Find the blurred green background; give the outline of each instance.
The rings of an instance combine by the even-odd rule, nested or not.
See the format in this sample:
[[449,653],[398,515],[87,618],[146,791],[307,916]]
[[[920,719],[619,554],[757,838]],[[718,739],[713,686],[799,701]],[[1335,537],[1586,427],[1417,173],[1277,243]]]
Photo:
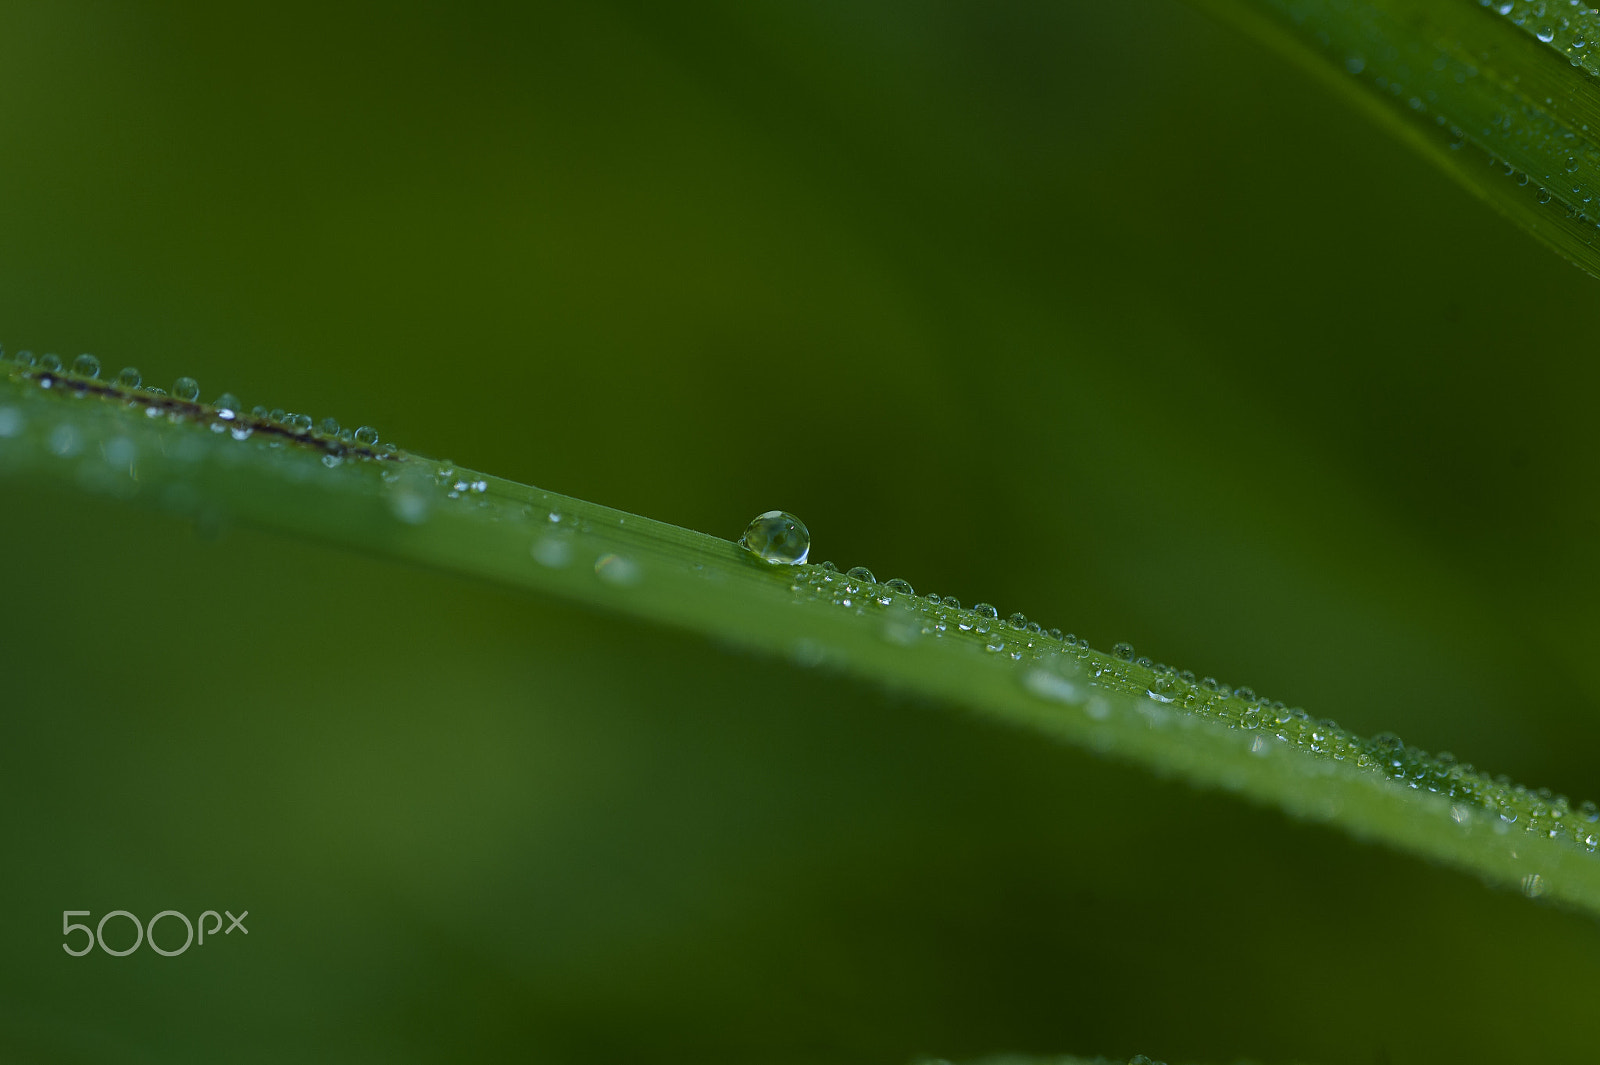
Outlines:
[[[1600,286],[1510,227],[1301,71],[1176,3],[761,3],[683,6],[9,4],[0,8],[0,342],[104,361],[378,429],[413,450],[727,537],[771,506],[801,514],[822,557],[1140,651],[1578,798],[1600,797],[1595,393]],[[1360,1063],[1584,1060],[1600,981],[1600,927],[1314,826],[858,685],[471,582],[238,529],[203,540],[177,520],[12,484],[0,486],[0,800],[0,1060],[8,1062],[416,1061],[893,1062],[1005,1050]],[[249,909],[247,928],[175,958],[62,954],[59,911]]]

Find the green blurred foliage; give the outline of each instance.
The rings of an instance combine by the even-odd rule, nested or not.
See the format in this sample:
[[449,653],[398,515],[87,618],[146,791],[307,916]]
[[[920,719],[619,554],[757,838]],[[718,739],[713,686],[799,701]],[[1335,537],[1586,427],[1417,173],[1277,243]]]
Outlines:
[[[1118,4],[340,5],[10,5],[0,18],[0,341],[198,378],[206,391],[366,423],[418,451],[728,537],[771,506],[801,514],[825,557],[1152,655],[1580,798],[1598,796],[1596,442],[1590,415],[1600,288],[1453,187],[1300,71],[1171,1]],[[1151,1054],[1170,1060],[1505,1061],[1581,1053],[1600,976],[1600,930],[1591,922],[1263,811],[850,683],[470,583],[237,530],[203,541],[173,520],[11,486],[3,488],[0,761],[7,863],[0,891],[0,1059],[23,1061],[891,1061],[1003,1051]],[[61,954],[58,911],[250,909],[249,929],[177,958]]]

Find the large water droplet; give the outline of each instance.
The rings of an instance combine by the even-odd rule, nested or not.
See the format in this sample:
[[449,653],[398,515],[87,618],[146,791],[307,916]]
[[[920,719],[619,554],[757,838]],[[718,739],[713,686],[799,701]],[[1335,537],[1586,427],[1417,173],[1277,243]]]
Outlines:
[[897,593],[910,596],[915,594],[912,586],[907,582],[901,579],[895,578],[886,582],[886,587]]
[[1126,661],[1132,661],[1135,656],[1135,649],[1130,643],[1124,642],[1119,642],[1113,645],[1112,651],[1115,656]]
[[241,403],[237,397],[230,393],[224,393],[215,400],[214,405],[217,409],[219,416],[225,420],[231,420],[235,418],[242,407]]
[[740,545],[768,563],[797,565],[806,562],[810,547],[809,531],[797,517],[783,511],[773,510],[759,515],[751,521],[740,541]]
[[860,566],[856,566],[847,571],[847,576],[860,581],[864,581],[873,583],[877,583],[876,579],[872,572],[865,567]]
[[996,607],[990,604],[983,602],[979,602],[972,607],[973,611],[982,616],[991,620],[998,618],[998,612]]
[[320,431],[325,434],[331,436],[337,436],[340,431],[340,424],[336,419],[330,416],[323,419],[319,426]]
[[101,370],[101,363],[93,354],[84,353],[75,358],[73,364],[73,372],[78,375],[89,378],[97,378]]
[[376,430],[369,426],[362,426],[355,430],[354,438],[357,442],[366,446],[372,446],[377,444],[379,440],[379,436]]
[[124,367],[118,375],[117,383],[124,388],[135,389],[139,387],[142,382],[142,377],[139,371],[133,367]]
[[59,372],[62,368],[62,362],[58,355],[51,353],[47,353],[39,358],[37,365],[43,370],[53,372]]
[[180,399],[193,402],[198,400],[200,393],[198,382],[192,377],[180,377],[174,383],[172,394]]

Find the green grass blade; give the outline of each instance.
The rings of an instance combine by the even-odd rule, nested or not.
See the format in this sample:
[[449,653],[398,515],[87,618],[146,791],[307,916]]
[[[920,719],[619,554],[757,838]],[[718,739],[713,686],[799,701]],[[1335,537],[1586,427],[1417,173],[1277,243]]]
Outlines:
[[1202,7],[1241,26],[1343,90],[1466,187],[1587,272],[1600,277],[1600,205],[1595,199],[1600,183],[1600,14],[1553,0],[1307,0],[1195,0]]
[[1007,621],[853,571],[844,575],[821,565],[769,566],[732,542],[357,439],[286,426],[283,422],[53,371],[18,367],[0,381],[0,475],[148,503],[192,517],[204,528],[235,520],[313,537],[391,558],[421,563],[703,634],[727,644],[781,655],[975,710],[1150,769],[1228,790],[1475,873],[1600,914],[1600,809],[1509,784],[1381,737],[1367,741],[1292,708],[1136,657],[1122,644],[1110,655],[1017,616]]

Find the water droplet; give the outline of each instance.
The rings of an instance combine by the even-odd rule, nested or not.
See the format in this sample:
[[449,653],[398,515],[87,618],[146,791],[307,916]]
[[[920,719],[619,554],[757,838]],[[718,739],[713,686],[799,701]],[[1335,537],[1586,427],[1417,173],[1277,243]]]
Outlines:
[[137,389],[142,382],[142,377],[139,371],[133,367],[124,367],[118,374],[117,383],[121,386],[128,389]]
[[961,610],[961,605],[960,600],[952,596],[946,596],[941,601],[945,607],[956,610]]
[[218,416],[226,420],[232,420],[236,417],[242,406],[238,398],[230,393],[224,393],[215,400],[213,405],[217,408]]
[[1537,195],[1537,199],[1540,204],[1547,204],[1552,200],[1552,195],[1548,189],[1540,188]]
[[1365,65],[1363,57],[1356,55],[1349,55],[1345,62],[1345,66],[1348,72],[1352,74],[1357,74],[1361,73]]
[[242,441],[249,438],[254,433],[254,427],[242,422],[231,426],[230,433],[233,439],[237,441]]
[[180,399],[193,402],[198,400],[200,393],[198,382],[192,377],[180,377],[174,383],[172,394]]
[[290,428],[299,433],[309,432],[313,423],[310,415],[290,413],[285,416],[285,424]]
[[1048,630],[1046,634],[1052,639],[1059,641],[1065,641],[1065,636],[1059,628],[1053,628]]
[[50,434],[48,441],[48,447],[55,454],[62,457],[70,457],[79,453],[82,449],[82,438],[77,428],[70,424],[64,423],[55,427]]
[[1541,875],[1536,873],[1532,873],[1522,877],[1521,888],[1524,895],[1530,898],[1536,898],[1545,894],[1546,886]]
[[532,557],[542,565],[551,568],[561,568],[567,565],[571,556],[571,545],[567,539],[559,536],[546,536],[534,543],[530,549]]
[[1548,26],[1540,26],[1536,32],[1537,39],[1543,43],[1550,43],[1553,39],[1555,35],[1554,30]]
[[864,581],[873,583],[877,583],[876,579],[870,570],[865,567],[860,566],[856,566],[847,571],[847,576],[860,581]]
[[21,411],[15,407],[0,407],[0,438],[11,438],[20,435],[25,425],[25,420]]
[[108,464],[115,466],[129,466],[137,460],[138,454],[137,446],[127,437],[117,436],[106,442],[102,449],[105,458]]
[[321,422],[319,426],[320,431],[324,434],[332,436],[336,436],[340,430],[340,426],[337,420],[332,417],[325,417]]
[[321,461],[324,466],[330,469],[336,468],[341,464],[342,460],[339,456],[332,454],[323,454]]
[[75,374],[89,378],[98,378],[101,370],[100,361],[91,354],[85,353],[77,356],[74,360],[72,369]]
[[1080,698],[1079,689],[1074,683],[1056,674],[1044,669],[1032,669],[1024,676],[1023,685],[1033,694],[1052,701],[1076,705]]
[[1019,612],[1015,612],[1007,618],[1007,623],[1014,628],[1023,629],[1028,625],[1028,620],[1025,614]]
[[886,585],[890,590],[903,595],[911,596],[915,594],[913,587],[908,582],[897,578],[886,581]]
[[992,620],[998,618],[998,613],[997,608],[990,604],[983,602],[979,602],[972,607],[973,611],[981,616]]
[[638,583],[641,575],[638,564],[623,556],[612,554],[605,554],[598,558],[594,567],[597,577],[608,583],[620,586],[630,586]]
[[768,563],[797,565],[806,562],[810,547],[809,531],[797,517],[782,511],[772,510],[761,514],[751,521],[739,543],[749,551]]
[[1135,649],[1130,643],[1124,642],[1117,642],[1112,649],[1112,653],[1117,657],[1126,661],[1132,661],[1135,656]]
[[32,367],[35,362],[35,358],[33,354],[30,350],[18,350],[13,357],[13,362],[17,365],[23,367]]
[[416,525],[426,521],[429,505],[426,496],[408,487],[401,487],[390,498],[390,508],[395,517],[407,524]]
[[62,363],[58,355],[51,353],[47,353],[39,358],[37,365],[40,369],[51,372],[59,372],[62,368]]
[[359,443],[369,447],[377,444],[379,440],[379,436],[376,430],[370,426],[362,426],[355,430],[354,438]]
[[251,416],[255,418],[264,420],[268,418],[269,412],[267,408],[261,405],[255,405],[250,412]]

